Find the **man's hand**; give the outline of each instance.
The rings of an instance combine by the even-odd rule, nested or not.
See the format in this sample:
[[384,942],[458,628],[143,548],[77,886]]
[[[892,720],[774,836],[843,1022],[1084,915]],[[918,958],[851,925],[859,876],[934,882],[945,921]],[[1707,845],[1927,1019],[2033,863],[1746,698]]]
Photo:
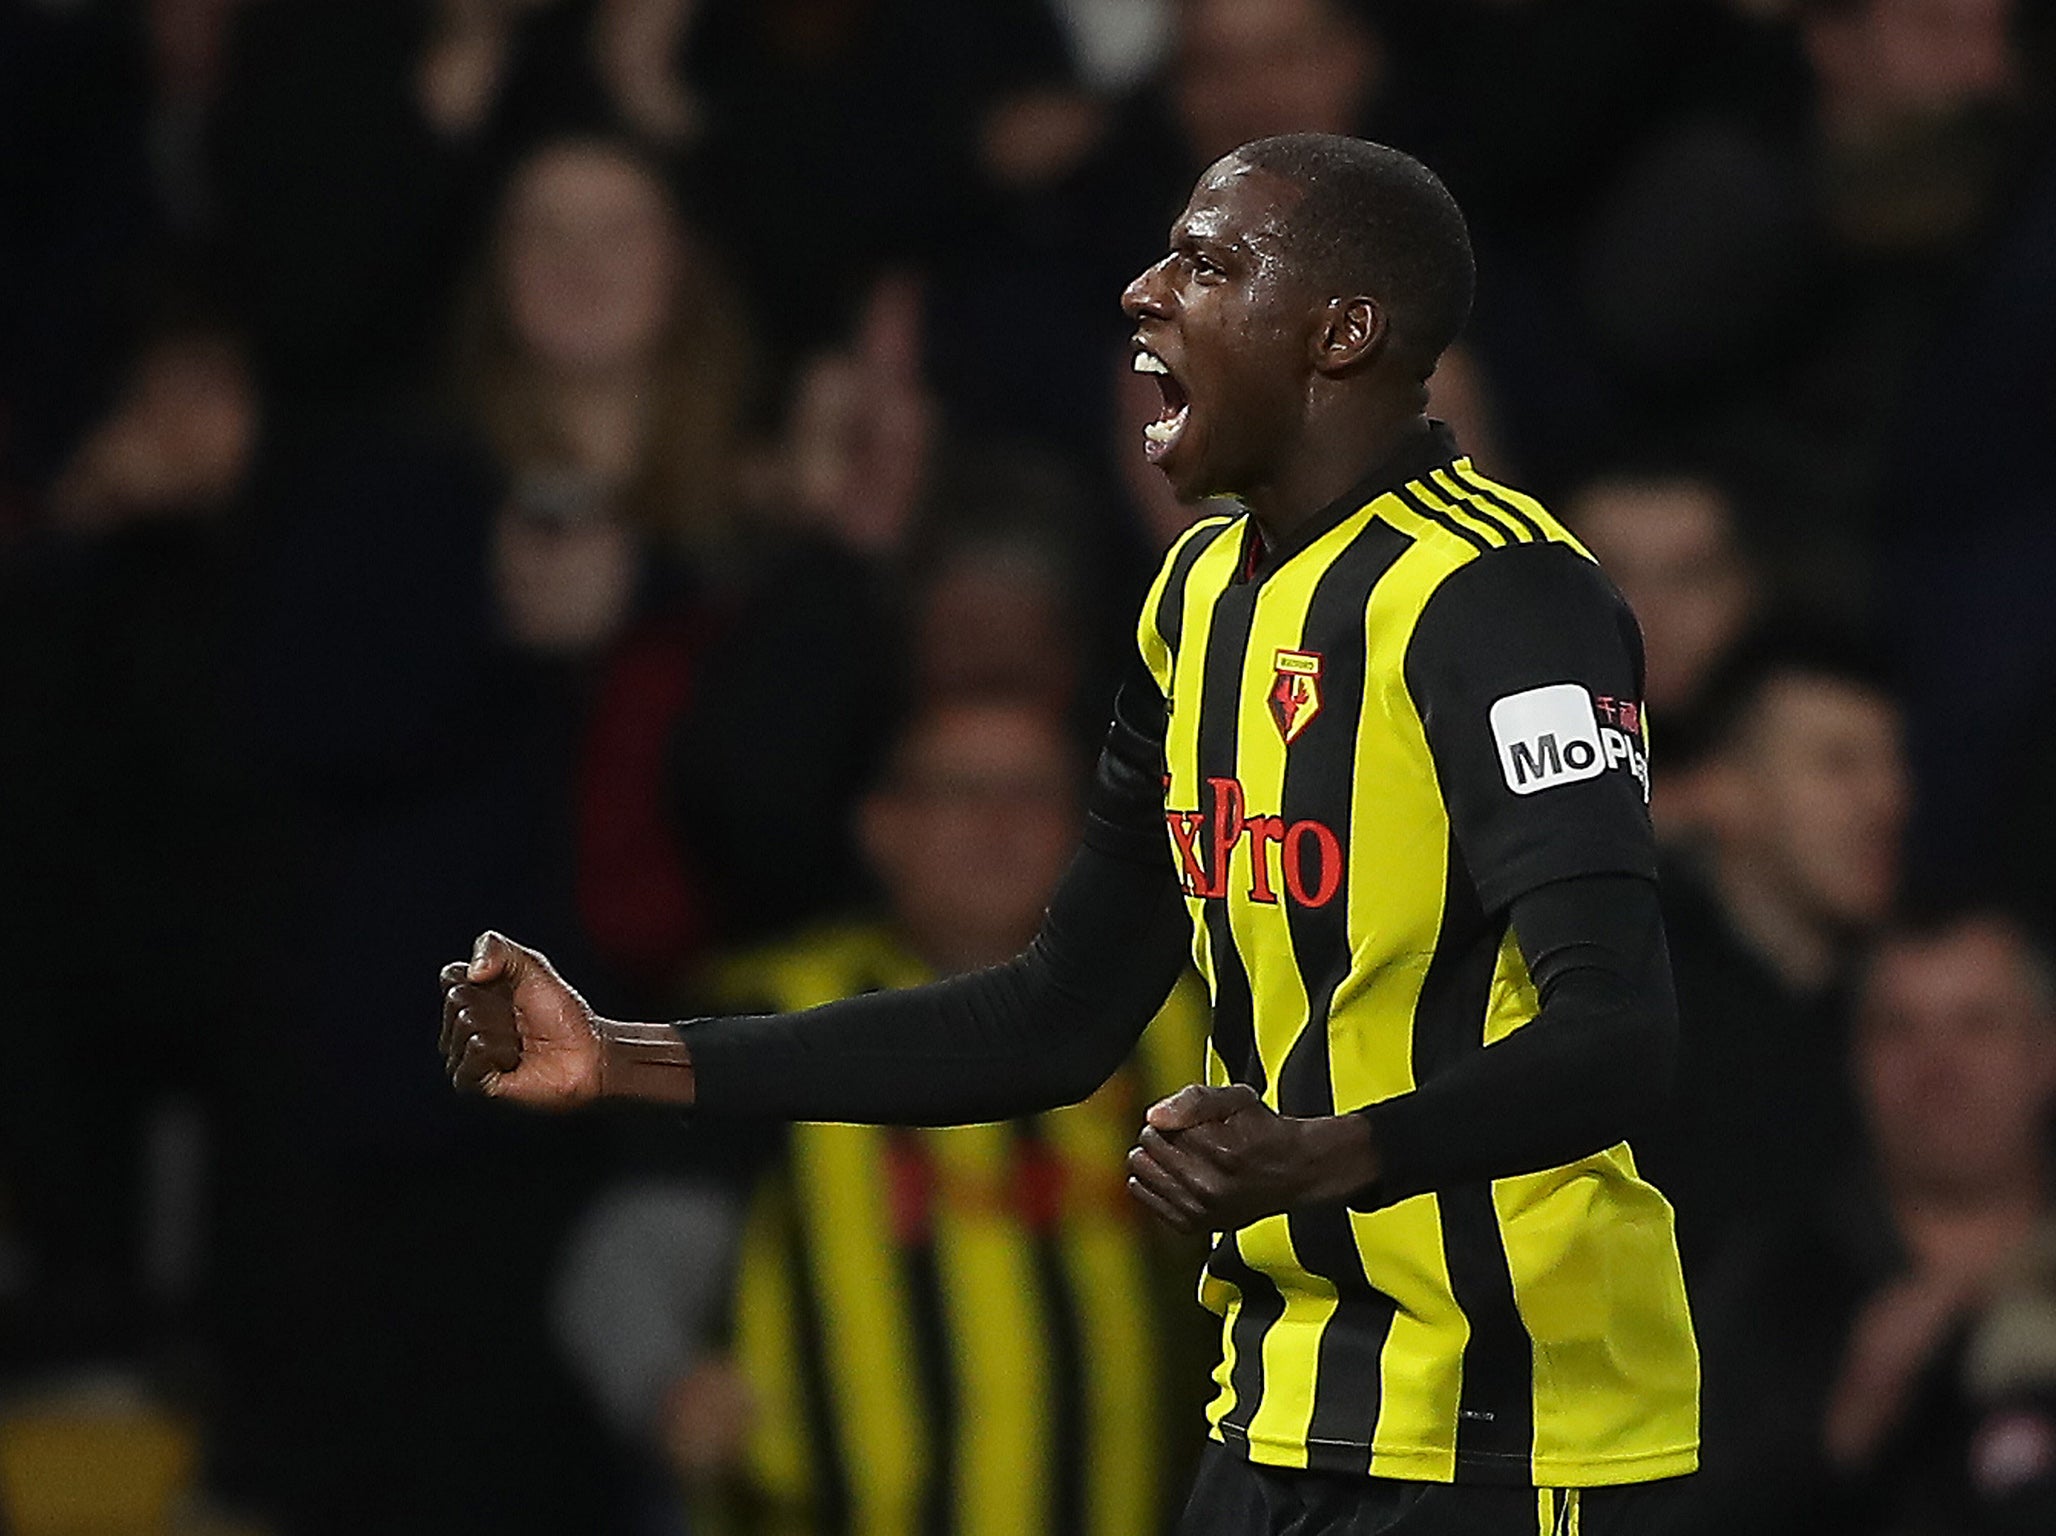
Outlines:
[[447,965],[440,974],[444,987],[441,1045],[451,1080],[458,1089],[552,1110],[574,1109],[601,1095],[604,1063],[602,1024],[581,996],[561,979],[545,956],[490,931],[479,938],[469,961]]
[[1837,1378],[1830,1390],[1822,1441],[1830,1462],[1840,1471],[1853,1474],[1868,1467],[1892,1431],[1900,1423],[1916,1385],[1950,1335],[1976,1303],[1982,1276],[1922,1268],[1888,1285],[1869,1298],[1851,1326]]
[[669,1389],[660,1410],[659,1435],[672,1466],[689,1485],[702,1486],[742,1466],[749,1436],[759,1417],[758,1404],[741,1369],[729,1358],[714,1358],[701,1363]]
[[1128,1157],[1130,1192],[1168,1225],[1182,1232],[1233,1231],[1264,1217],[1300,1205],[1345,1199],[1372,1182],[1379,1172],[1367,1123],[1353,1115],[1301,1119],[1279,1116],[1246,1084],[1219,1088],[1193,1084],[1150,1107],[1139,1141]]

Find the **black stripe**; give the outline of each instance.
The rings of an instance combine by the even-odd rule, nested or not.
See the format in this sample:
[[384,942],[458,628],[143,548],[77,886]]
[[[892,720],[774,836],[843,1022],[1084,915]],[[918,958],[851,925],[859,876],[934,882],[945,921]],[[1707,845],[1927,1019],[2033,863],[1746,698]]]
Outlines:
[[[957,1452],[962,1423],[954,1372],[955,1351],[943,1278],[930,1230],[916,1243],[898,1245],[918,1382],[928,1428],[929,1466],[922,1493],[919,1531],[924,1536],[947,1536],[957,1523]],[[894,1155],[922,1165],[922,1185],[931,1190],[937,1187],[930,1149],[920,1133],[909,1130],[889,1131]]]
[[[1301,648],[1321,654],[1320,708],[1288,747],[1280,816],[1288,826],[1308,819],[1326,825],[1347,850],[1354,788],[1355,740],[1360,720],[1366,661],[1365,606],[1375,585],[1412,541],[1402,531],[1374,518],[1333,560],[1313,590],[1302,626]],[[1380,1359],[1395,1311],[1394,1302],[1368,1282],[1344,1205],[1296,1209],[1287,1216],[1294,1248],[1304,1268],[1334,1284],[1339,1301],[1318,1343],[1308,1444],[1310,1469],[1365,1474],[1381,1401]],[[1279,1073],[1278,1108],[1284,1114],[1309,1117],[1335,1114],[1329,1028],[1333,997],[1350,972],[1348,858],[1344,855],[1342,881],[1329,901],[1316,909],[1295,903],[1280,878],[1295,961],[1307,994],[1310,1014]]]
[[1485,535],[1456,521],[1450,516],[1432,507],[1409,486],[1399,488],[1396,494],[1423,518],[1463,538],[1481,552],[1487,552],[1499,546],[1488,541]]
[[1172,569],[1161,594],[1155,618],[1155,626],[1174,657],[1181,637],[1185,594],[1191,572],[1199,557],[1235,522],[1231,520],[1215,528],[1196,534],[1189,538],[1177,552]]
[[1449,471],[1453,479],[1473,492],[1479,497],[1491,502],[1521,523],[1536,541],[1547,542],[1548,536],[1539,524],[1516,503],[1500,495],[1474,473],[1462,470],[1452,465]]
[[[1255,582],[1230,582],[1215,600],[1204,658],[1196,748],[1206,867],[1212,880],[1225,880],[1226,867],[1216,867],[1210,829],[1219,810],[1213,781],[1237,779],[1239,747],[1240,685],[1258,590]],[[1225,896],[1204,901],[1204,917],[1214,978],[1213,1043],[1232,1079],[1263,1091],[1268,1078],[1256,1044],[1251,986],[1228,920],[1229,901]],[[1244,1262],[1229,1233],[1209,1263],[1241,1291],[1242,1304],[1232,1331],[1237,1360],[1232,1379],[1237,1401],[1223,1428],[1245,1433],[1261,1399],[1263,1387],[1262,1338],[1283,1310],[1283,1298],[1273,1283]]]
[[790,1258],[795,1317],[795,1343],[801,1388],[802,1410],[809,1449],[810,1489],[820,1531],[826,1536],[848,1531],[851,1515],[845,1443],[831,1390],[822,1314],[827,1301],[822,1292],[812,1250],[799,1211],[789,1162],[771,1179],[780,1246]]
[[1486,505],[1477,497],[1446,489],[1430,476],[1417,483],[1427,492],[1432,492],[1441,499],[1465,510],[1476,520],[1483,523],[1511,545],[1526,542],[1519,527],[1495,509]]
[[[1489,1181],[1447,1187],[1437,1195],[1446,1261],[1455,1300],[1468,1322],[1455,1441],[1459,1473],[1521,1484],[1532,1484],[1534,1346],[1516,1305],[1510,1270]],[[1505,920],[1487,921],[1454,836],[1450,837],[1442,929],[1416,1007],[1413,1034],[1414,1076],[1421,1083],[1484,1048],[1484,1028]]]
[[[1086,1471],[1090,1435],[1116,1433],[1115,1426],[1091,1424],[1080,1304],[1063,1257],[1061,1229],[1052,1223],[1033,1232],[1033,1252],[1041,1314],[1047,1327],[1048,1365],[1045,1383],[1050,1429],[1050,1459],[1045,1471],[1045,1506],[1050,1530],[1083,1532],[1088,1529]],[[1033,1122],[1016,1122],[1013,1128],[1017,1154],[1045,1161],[1055,1157]],[[1032,1491],[1023,1489],[1015,1497],[1032,1498]]]
[[[1232,582],[1216,597],[1204,659],[1197,738],[1198,798],[1202,819],[1203,859],[1210,879],[1223,882],[1227,870],[1215,867],[1211,830],[1218,815],[1216,781],[1238,781],[1240,683],[1258,589],[1254,583]],[[1246,1082],[1262,1093],[1268,1080],[1256,1046],[1251,986],[1228,920],[1229,901],[1224,897],[1205,900],[1204,916],[1215,981],[1213,1044],[1234,1081]]]
[[1224,1233],[1208,1259],[1207,1268],[1213,1275],[1237,1287],[1241,1299],[1232,1334],[1235,1357],[1229,1380],[1236,1401],[1219,1425],[1225,1436],[1246,1442],[1251,1421],[1260,1404],[1264,1386],[1264,1371],[1261,1353],[1262,1339],[1284,1311],[1284,1297],[1270,1277],[1252,1267],[1239,1251],[1236,1233]]

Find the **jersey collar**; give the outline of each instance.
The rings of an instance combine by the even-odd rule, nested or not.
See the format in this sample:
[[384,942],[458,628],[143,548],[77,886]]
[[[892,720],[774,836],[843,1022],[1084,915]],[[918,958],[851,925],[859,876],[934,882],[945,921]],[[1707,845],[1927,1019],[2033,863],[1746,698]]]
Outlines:
[[1423,427],[1407,435],[1353,487],[1307,519],[1276,547],[1266,547],[1254,518],[1245,513],[1243,580],[1261,580],[1311,543],[1385,493],[1425,476],[1432,470],[1449,465],[1461,455],[1454,434],[1445,422],[1430,418]]

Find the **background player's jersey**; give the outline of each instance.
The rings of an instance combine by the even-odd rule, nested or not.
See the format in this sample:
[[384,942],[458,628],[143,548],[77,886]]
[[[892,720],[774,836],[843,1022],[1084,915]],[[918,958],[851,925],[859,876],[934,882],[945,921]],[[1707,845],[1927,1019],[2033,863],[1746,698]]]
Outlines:
[[[1128,1065],[1085,1102],[1016,1122],[941,1128],[797,1123],[755,1185],[737,1262],[733,1349],[754,1403],[742,1493],[733,1510],[698,1509],[695,1530],[787,1536],[895,1536],[914,1531],[972,1536],[1147,1536],[1188,1467],[1164,1400],[1184,1387],[1182,1343],[1200,1349],[1204,1339],[1175,1325],[1191,1248],[1165,1239],[1123,1189],[1123,1159],[1146,1105],[1191,1080],[1205,1033],[1205,999],[1189,974],[1165,1002]],[[852,922],[735,958],[714,977],[714,994],[734,1006],[792,1009],[934,979],[886,926]]]
[[[1209,1065],[1215,1079],[1252,1083],[1280,1113],[1317,1117],[1398,1096],[1532,1020],[1539,1003],[1505,916],[1513,898],[1548,881],[1597,872],[1653,876],[1639,636],[1627,609],[1581,547],[1535,501],[1481,478],[1439,429],[1415,464],[1340,501],[1279,548],[1264,551],[1247,516],[1203,521],[1167,557],[1138,627],[1143,658],[1167,702],[1166,823],[1216,1009]],[[1221,1237],[1207,1266],[1201,1297],[1225,1319],[1212,1433],[1260,1462],[1417,1479],[1588,1485],[1676,1476],[1696,1465],[1697,1364],[1669,1210],[1622,1144],[1567,1167],[1418,1195],[1366,1213],[1334,1205],[1282,1213]]]

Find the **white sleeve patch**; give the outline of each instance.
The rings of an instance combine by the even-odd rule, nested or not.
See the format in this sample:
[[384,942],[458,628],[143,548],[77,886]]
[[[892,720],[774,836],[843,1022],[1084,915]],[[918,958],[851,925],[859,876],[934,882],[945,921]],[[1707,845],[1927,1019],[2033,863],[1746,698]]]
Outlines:
[[1529,795],[1548,788],[1595,778],[1609,767],[1607,754],[1603,751],[1593,697],[1586,688],[1572,682],[1532,689],[1498,699],[1490,708],[1489,719],[1507,788],[1517,795]]

